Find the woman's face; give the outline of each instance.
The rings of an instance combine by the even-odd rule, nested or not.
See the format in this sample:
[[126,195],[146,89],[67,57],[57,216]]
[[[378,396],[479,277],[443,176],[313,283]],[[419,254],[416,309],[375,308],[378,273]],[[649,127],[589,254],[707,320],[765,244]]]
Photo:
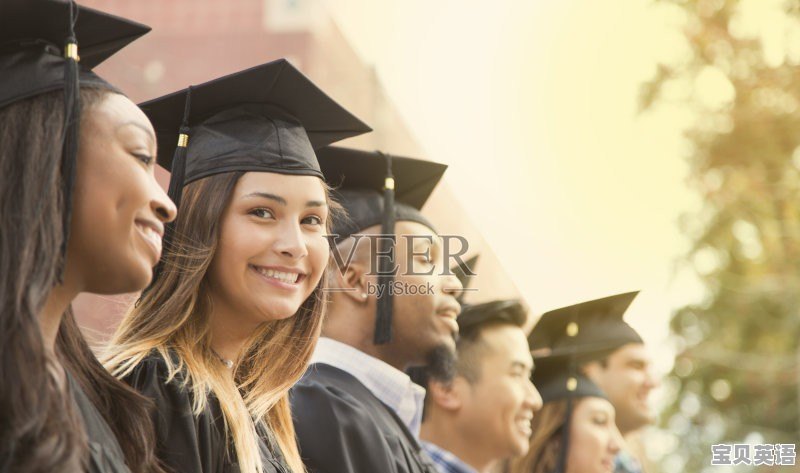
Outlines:
[[567,463],[567,473],[610,473],[614,471],[614,458],[619,451],[623,441],[615,423],[615,412],[613,406],[605,399],[594,397],[584,397],[576,404],[571,421],[570,442]]
[[238,180],[222,218],[218,246],[209,270],[209,286],[217,323],[233,323],[248,330],[254,324],[287,318],[293,316],[319,283],[329,259],[329,243],[325,237],[329,210],[326,193],[321,180],[317,177],[288,175],[265,172],[248,172]]
[[155,137],[151,123],[141,110],[126,97],[113,93],[107,93],[83,112],[81,123],[70,238],[68,245],[65,279],[76,280],[81,291],[105,294],[113,294],[139,291],[148,285],[152,277],[152,269],[161,257],[161,241],[165,224],[176,217],[176,208],[156,180],[154,175],[156,151]]

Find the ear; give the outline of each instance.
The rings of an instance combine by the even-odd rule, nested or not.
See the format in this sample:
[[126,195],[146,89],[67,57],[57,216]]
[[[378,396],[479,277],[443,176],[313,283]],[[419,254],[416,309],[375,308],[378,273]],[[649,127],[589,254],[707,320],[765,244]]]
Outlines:
[[464,384],[467,384],[466,380],[460,376],[456,376],[453,381],[448,384],[433,380],[429,381],[428,388],[428,394],[435,405],[444,410],[454,412],[459,410],[463,407],[464,401]]
[[581,371],[589,378],[594,382],[597,383],[599,378],[602,374],[603,370],[602,364],[598,361],[591,361],[586,363],[581,367]]
[[337,270],[333,269],[336,275],[335,279],[339,288],[344,289],[343,294],[357,304],[366,304],[368,300],[367,281],[366,274],[368,269],[363,263],[353,260],[345,268]]

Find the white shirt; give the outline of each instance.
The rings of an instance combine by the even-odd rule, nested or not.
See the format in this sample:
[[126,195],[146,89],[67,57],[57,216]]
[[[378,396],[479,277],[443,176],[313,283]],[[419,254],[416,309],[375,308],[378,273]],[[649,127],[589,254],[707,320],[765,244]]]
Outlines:
[[414,436],[418,437],[421,425],[425,393],[424,388],[412,382],[408,375],[390,365],[351,346],[326,337],[320,337],[310,363],[323,363],[342,370],[352,375],[382,402],[391,408],[405,424]]

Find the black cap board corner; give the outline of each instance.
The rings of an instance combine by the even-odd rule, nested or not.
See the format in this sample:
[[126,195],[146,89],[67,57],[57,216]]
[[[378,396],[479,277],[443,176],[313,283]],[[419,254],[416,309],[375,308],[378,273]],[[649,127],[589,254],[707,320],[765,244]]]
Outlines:
[[629,343],[643,343],[640,335],[623,320],[623,316],[639,292],[635,291],[584,302],[553,310],[543,314],[529,335],[529,346],[535,351],[544,348],[551,350],[551,356],[567,353],[576,355],[607,352],[613,350]]
[[477,254],[472,257],[452,267],[451,270],[462,285],[463,290],[457,298],[458,302],[463,305],[466,294],[473,279],[476,275],[475,271],[480,255]]

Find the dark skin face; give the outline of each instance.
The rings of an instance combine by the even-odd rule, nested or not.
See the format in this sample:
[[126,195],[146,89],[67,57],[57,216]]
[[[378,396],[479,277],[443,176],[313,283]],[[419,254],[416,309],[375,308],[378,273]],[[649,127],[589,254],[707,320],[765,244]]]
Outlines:
[[[368,242],[364,239],[359,243],[353,260],[343,273],[334,270],[334,284],[349,291],[331,293],[332,301],[324,330],[325,335],[351,345],[402,370],[410,366],[424,364],[429,353],[437,347],[444,345],[455,351],[455,338],[458,328],[455,320],[460,310],[456,297],[462,289],[461,282],[453,275],[440,275],[445,262],[439,237],[429,228],[419,223],[407,221],[398,221],[395,227],[395,233],[398,237],[395,249],[397,268],[396,283],[409,288],[426,288],[415,293],[409,291],[394,294],[393,337],[390,343],[383,345],[373,345],[373,339],[377,306],[377,296],[368,289],[378,284],[378,274],[371,274],[372,259]],[[381,233],[378,226],[365,229],[359,232],[366,235]],[[339,247],[344,258],[348,254],[349,248],[346,244]],[[412,250],[416,255],[409,259]],[[414,236],[412,241],[406,236]]]
[[146,287],[152,278],[152,269],[161,257],[161,240],[165,223],[172,221],[176,215],[176,208],[154,177],[156,146],[152,125],[142,111],[126,97],[116,94],[107,94],[101,101],[87,111],[81,123],[78,161],[67,263],[68,275],[78,279],[81,291],[103,294],[114,294],[138,291]]
[[70,231],[63,282],[52,289],[39,316],[46,347],[52,349],[62,314],[79,292],[114,294],[135,292],[144,289],[152,280],[152,269],[161,257],[161,240],[166,222],[174,220],[177,212],[175,206],[157,182],[154,175],[156,148],[154,132],[149,120],[135,104],[122,95],[108,93],[84,112],[81,122]]

